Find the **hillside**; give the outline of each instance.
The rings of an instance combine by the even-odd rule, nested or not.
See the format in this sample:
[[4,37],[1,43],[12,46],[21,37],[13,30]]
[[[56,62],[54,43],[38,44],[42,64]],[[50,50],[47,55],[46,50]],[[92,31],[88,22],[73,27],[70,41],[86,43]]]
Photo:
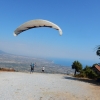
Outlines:
[[0,50],[1,54],[0,52],[0,68],[6,68],[4,67],[9,68],[13,68],[17,71],[21,71],[28,72],[30,71],[30,64],[32,63],[36,63],[35,72],[41,72],[43,66],[45,66],[45,72],[50,73],[65,73],[70,72],[68,73],[73,73],[73,70],[71,68],[62,66],[55,64],[51,61],[46,59],[40,58],[30,57],[26,56],[22,56],[10,54],[4,52]]

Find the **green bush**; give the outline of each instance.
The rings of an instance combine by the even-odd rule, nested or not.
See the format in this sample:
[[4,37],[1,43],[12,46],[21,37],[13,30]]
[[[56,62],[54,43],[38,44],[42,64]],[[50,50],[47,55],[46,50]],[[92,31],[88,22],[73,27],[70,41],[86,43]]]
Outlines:
[[[94,79],[98,78],[98,75],[94,72],[90,66],[86,66],[83,70],[80,71],[80,74],[74,76],[79,77],[84,77]],[[99,75],[99,77],[100,77],[100,76]]]
[[92,70],[88,73],[88,78],[95,79],[99,76]]

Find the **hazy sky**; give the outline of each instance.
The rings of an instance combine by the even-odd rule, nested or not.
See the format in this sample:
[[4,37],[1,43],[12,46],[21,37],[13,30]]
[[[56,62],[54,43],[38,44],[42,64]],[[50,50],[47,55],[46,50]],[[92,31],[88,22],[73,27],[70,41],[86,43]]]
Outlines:
[[[9,53],[25,55],[37,56],[44,57],[51,57],[68,58],[81,59],[90,60],[94,60],[98,61],[99,57],[96,56],[95,52],[96,52],[94,48],[98,45],[100,45],[100,0],[0,0],[0,49]],[[60,36],[58,31],[54,29],[48,28],[37,28],[28,30],[15,37],[13,35],[14,30],[20,25],[27,21],[31,20],[35,20],[33,19],[43,19],[48,20],[55,23],[56,24],[62,28],[63,34],[64,35]]]

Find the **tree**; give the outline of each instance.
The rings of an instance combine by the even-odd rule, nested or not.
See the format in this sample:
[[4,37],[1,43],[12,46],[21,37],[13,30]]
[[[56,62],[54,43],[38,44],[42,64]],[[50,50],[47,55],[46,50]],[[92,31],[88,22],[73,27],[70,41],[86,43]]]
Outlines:
[[96,51],[96,55],[99,56],[100,56],[100,44],[98,47],[97,45]]
[[75,71],[74,75],[76,75],[76,72],[80,72],[82,69],[82,64],[78,61],[74,61],[72,65],[72,69],[75,69]]

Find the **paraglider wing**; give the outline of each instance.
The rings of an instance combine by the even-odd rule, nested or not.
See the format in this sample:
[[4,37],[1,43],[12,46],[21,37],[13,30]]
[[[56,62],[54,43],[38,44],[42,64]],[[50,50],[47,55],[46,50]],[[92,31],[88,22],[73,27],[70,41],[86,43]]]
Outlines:
[[62,35],[62,31],[60,27],[53,23],[49,21],[40,19],[36,19],[38,20],[32,20],[25,23],[18,27],[14,32],[14,36],[16,36],[22,32],[32,28],[44,27],[48,27],[53,28],[59,31],[59,34]]

